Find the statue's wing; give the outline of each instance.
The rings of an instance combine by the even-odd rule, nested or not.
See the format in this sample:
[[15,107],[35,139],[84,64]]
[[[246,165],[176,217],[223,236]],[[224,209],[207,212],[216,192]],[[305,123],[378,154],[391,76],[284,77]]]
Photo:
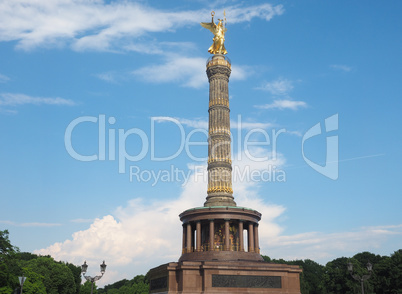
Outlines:
[[212,22],[210,23],[201,22],[201,24],[200,22],[201,26],[209,30],[214,34],[215,34],[216,30],[215,31],[216,24]]

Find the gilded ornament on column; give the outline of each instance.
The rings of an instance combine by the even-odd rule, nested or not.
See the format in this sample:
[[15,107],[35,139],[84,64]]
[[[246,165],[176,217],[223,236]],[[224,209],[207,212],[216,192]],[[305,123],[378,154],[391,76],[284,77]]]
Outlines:
[[[226,23],[226,16],[224,20],[218,18],[218,24],[215,24],[214,19],[215,12],[213,11],[211,12],[212,20],[210,23],[201,22],[201,26],[209,30],[214,34],[213,43],[209,49],[207,50],[212,54],[227,54],[227,52],[224,45],[225,38],[225,34],[227,30],[223,21]],[[225,16],[225,11],[224,14]]]

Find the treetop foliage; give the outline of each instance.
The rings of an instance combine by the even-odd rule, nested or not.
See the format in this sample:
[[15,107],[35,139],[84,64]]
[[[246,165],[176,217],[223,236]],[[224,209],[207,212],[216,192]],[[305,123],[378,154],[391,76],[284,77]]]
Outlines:
[[103,288],[98,290],[98,294],[147,294],[149,291],[149,286],[148,277],[143,275],[138,275],[133,278],[134,279],[129,280],[125,279],[114,283],[115,284],[108,285]]
[[23,294],[79,294],[81,281],[81,268],[71,264],[55,261],[51,256],[40,256],[26,252],[19,252],[18,248],[14,246],[10,243],[7,230],[0,231],[0,294],[4,294],[19,293],[20,286],[18,277],[24,275],[26,278],[23,288]]
[[358,253],[351,258],[341,257],[328,262],[325,266],[319,264],[309,259],[292,261],[278,260],[272,259],[267,256],[263,256],[264,260],[273,263],[281,263],[293,265],[299,265],[303,270],[301,277],[301,294],[349,294],[360,293],[361,283],[353,279],[348,271],[347,266],[348,262],[353,263],[353,273],[360,276],[369,274],[366,266],[368,261],[373,265],[372,275],[368,280],[364,282],[365,293],[392,294],[402,294],[402,249],[400,249],[389,256],[382,256],[367,252]]

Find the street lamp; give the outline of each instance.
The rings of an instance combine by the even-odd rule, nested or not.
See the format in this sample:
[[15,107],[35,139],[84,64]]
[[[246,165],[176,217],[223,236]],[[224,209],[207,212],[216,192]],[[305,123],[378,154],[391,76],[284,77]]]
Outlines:
[[83,262],[85,263],[81,266],[82,272],[83,275],[86,280],[91,282],[91,294],[93,294],[93,287],[94,283],[100,279],[101,279],[105,272],[107,266],[103,260],[103,262],[100,266],[101,275],[99,276],[92,277],[90,276],[86,276],[85,274],[87,271],[88,266],[86,263],[86,261]]
[[350,262],[348,262],[347,267],[350,274],[355,280],[360,281],[361,285],[361,293],[364,294],[364,281],[368,280],[371,276],[372,272],[372,264],[368,261],[367,265],[367,269],[369,273],[368,275],[358,276],[360,275],[354,275],[353,272],[353,264]]
[[19,277],[19,280],[21,288],[20,294],[24,293],[23,292],[23,285],[26,280],[26,276],[25,278],[23,273],[22,277]]

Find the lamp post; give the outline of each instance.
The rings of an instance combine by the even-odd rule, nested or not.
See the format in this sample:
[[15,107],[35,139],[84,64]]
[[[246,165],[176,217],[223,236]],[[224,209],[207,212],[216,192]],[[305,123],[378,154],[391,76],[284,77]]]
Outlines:
[[104,260],[103,262],[100,266],[101,275],[99,276],[92,277],[90,276],[86,276],[85,274],[87,271],[88,266],[86,263],[86,261],[83,262],[85,263],[81,266],[82,272],[83,275],[86,280],[91,282],[91,294],[93,294],[93,287],[94,283],[100,279],[101,279],[105,272],[106,268],[107,265],[106,265]]
[[371,276],[372,272],[372,264],[368,261],[367,265],[367,269],[369,273],[368,275],[358,276],[360,275],[353,274],[353,264],[350,262],[348,262],[347,266],[350,274],[355,280],[360,281],[361,285],[361,293],[364,294],[364,281],[368,280]]
[[23,273],[22,277],[19,277],[19,280],[21,288],[20,294],[24,293],[23,292],[23,285],[26,280],[26,276],[25,278]]

